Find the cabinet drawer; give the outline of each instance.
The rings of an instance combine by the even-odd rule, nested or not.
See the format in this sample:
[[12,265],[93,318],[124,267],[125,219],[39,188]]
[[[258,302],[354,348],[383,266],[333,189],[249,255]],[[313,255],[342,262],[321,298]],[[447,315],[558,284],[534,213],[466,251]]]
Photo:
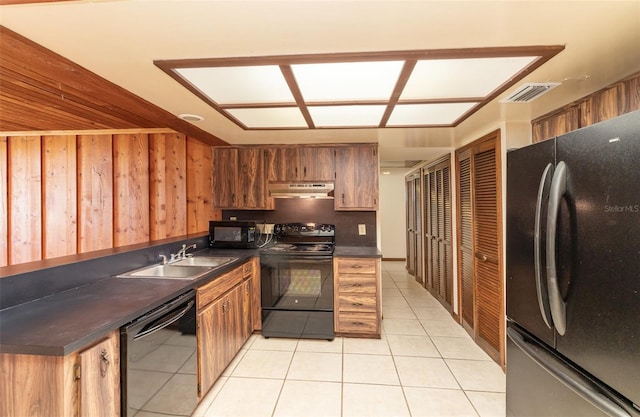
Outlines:
[[229,290],[242,281],[243,277],[243,267],[241,266],[231,271],[220,276],[197,290],[197,307],[198,311]]
[[344,312],[361,312],[376,313],[376,299],[375,295],[368,296],[364,296],[357,294],[350,294],[340,293],[338,296],[338,308],[341,314]]
[[338,324],[339,328],[338,331],[344,333],[377,333],[377,318],[375,314],[365,313],[340,313]]
[[337,270],[339,274],[376,274],[376,259],[372,258],[371,259],[363,258],[337,258]]
[[367,293],[376,294],[376,276],[367,274],[349,274],[347,275],[340,275],[338,285],[339,292],[362,293]]

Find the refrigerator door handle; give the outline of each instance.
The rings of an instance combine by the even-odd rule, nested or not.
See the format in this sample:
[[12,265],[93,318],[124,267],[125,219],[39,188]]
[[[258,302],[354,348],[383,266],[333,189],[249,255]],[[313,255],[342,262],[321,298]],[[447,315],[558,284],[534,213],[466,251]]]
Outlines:
[[510,327],[507,330],[507,335],[512,342],[539,366],[559,381],[595,407],[599,409],[606,414],[615,417],[631,417],[629,413],[611,399],[604,395],[593,382],[567,366],[545,350],[527,342],[519,332]]
[[549,176],[553,169],[553,165],[549,163],[544,170],[540,180],[536,203],[534,235],[534,261],[535,277],[537,296],[540,312],[547,327],[551,329],[553,325],[549,304],[548,293],[544,291],[542,279],[541,248],[540,239],[541,241],[541,226],[542,204],[543,199],[548,195],[549,181]]
[[567,191],[567,165],[561,160],[557,165],[552,179],[548,206],[546,234],[546,258],[547,280],[547,288],[552,319],[557,332],[561,335],[564,335],[566,331],[566,305],[561,295],[558,282],[556,262],[556,238],[558,215],[561,200]]

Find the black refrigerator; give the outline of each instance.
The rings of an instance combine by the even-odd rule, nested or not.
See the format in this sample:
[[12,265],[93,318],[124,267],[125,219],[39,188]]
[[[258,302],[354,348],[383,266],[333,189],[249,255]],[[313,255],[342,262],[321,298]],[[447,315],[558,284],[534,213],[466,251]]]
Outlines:
[[640,416],[640,110],[546,141],[507,152],[506,271],[507,350],[506,395],[507,416]]

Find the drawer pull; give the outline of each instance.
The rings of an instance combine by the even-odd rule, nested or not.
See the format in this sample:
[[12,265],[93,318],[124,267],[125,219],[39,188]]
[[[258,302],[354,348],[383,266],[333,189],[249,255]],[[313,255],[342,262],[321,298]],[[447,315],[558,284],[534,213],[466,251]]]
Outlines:
[[362,284],[360,283],[357,283],[353,284],[353,287],[362,287]]
[[363,303],[352,303],[353,306],[363,306]]

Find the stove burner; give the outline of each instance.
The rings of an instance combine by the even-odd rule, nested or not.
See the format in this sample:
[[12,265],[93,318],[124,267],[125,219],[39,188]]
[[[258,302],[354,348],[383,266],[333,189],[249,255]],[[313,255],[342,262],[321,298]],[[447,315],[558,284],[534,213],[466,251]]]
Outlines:
[[296,249],[296,245],[283,243],[279,243],[269,248],[270,251],[276,251],[281,252],[294,250]]
[[333,253],[335,231],[335,226],[328,224],[304,223],[287,223],[274,225],[274,237],[278,242],[274,245],[263,250],[263,253],[278,254],[293,254],[316,255],[320,256],[329,255]]

